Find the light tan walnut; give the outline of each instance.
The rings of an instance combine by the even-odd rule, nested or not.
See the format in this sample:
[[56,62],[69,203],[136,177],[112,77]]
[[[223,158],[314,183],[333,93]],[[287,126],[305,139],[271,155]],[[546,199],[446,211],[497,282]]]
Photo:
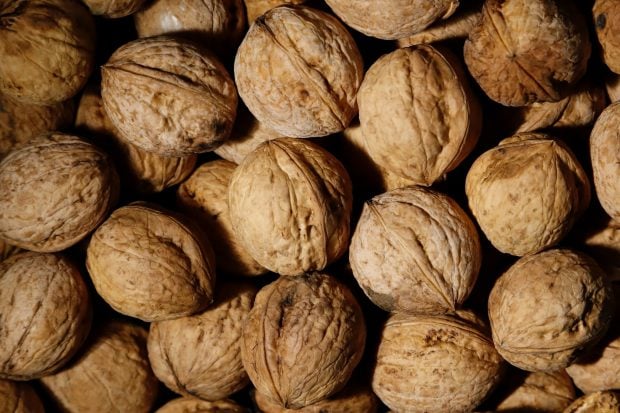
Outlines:
[[585,395],[578,399],[563,411],[563,413],[620,413],[620,396],[618,393],[609,391],[597,392]]
[[268,11],[278,6],[288,4],[302,4],[307,0],[244,0],[247,15],[247,19],[249,24],[253,23],[256,19]]
[[155,413],[250,413],[250,410],[230,400],[208,401],[192,398],[178,398],[169,402],[157,410]]
[[82,0],[89,8],[93,15],[100,15],[106,18],[119,18],[128,16],[138,11],[144,4],[146,0]]
[[44,413],[44,407],[39,397],[30,384],[26,383],[9,381],[10,380],[0,380],[0,413]]
[[615,73],[620,74],[620,6],[615,0],[595,0],[592,11],[594,22],[594,26],[596,30],[596,34],[602,50],[602,59],[607,66]]
[[620,119],[620,103],[616,103],[607,107],[596,121],[590,137],[590,151],[596,194],[603,208],[611,217],[615,221],[620,222],[620,133],[618,130],[617,124]]

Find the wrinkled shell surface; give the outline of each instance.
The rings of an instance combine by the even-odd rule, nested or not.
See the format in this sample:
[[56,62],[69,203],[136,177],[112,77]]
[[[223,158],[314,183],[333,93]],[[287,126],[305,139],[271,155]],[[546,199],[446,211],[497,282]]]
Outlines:
[[342,256],[348,246],[352,203],[352,191],[350,179],[342,164],[332,155],[318,146],[303,140],[286,138],[273,140],[263,144],[248,156],[234,172],[229,185],[229,207],[232,225],[238,240],[258,263],[270,270],[282,275],[295,275],[314,270],[321,270]]
[[249,413],[249,410],[230,400],[208,401],[192,398],[178,398],[169,402],[157,410],[155,413]]
[[107,18],[118,18],[128,16],[138,11],[142,7],[146,0],[82,0],[89,8],[92,14],[97,15],[101,15]]
[[617,124],[620,120],[620,103],[615,103],[605,109],[596,122],[591,134],[590,141],[590,149],[596,194],[601,204],[607,213],[616,221],[620,222],[620,131]]
[[18,382],[14,382],[7,380],[0,380],[0,413],[44,413],[44,407],[40,399],[30,384]]
[[256,389],[283,407],[297,409],[313,404],[333,395],[344,387],[362,356],[365,344],[366,330],[362,313],[358,303],[350,291],[336,279],[328,275],[315,273],[297,277],[282,277],[260,290],[256,297],[255,303],[244,326],[241,344],[243,365]]
[[248,22],[249,24],[253,23],[256,19],[271,9],[281,5],[290,4],[302,4],[307,0],[244,0],[247,16]]
[[593,10],[594,25],[598,39],[602,49],[602,57],[605,64],[614,72],[620,74],[620,6],[615,0],[595,0]]
[[93,283],[99,295],[118,312],[147,321],[160,321],[194,314],[205,308],[212,302],[215,273],[213,252],[206,238],[172,214],[144,204],[133,204],[117,209],[94,233],[88,246],[86,264]]
[[545,413],[562,412],[576,397],[576,393],[571,379],[563,369],[559,371],[548,373],[544,372],[524,373],[525,372],[514,373],[509,380],[503,382],[498,389],[499,392],[506,390],[510,391],[501,401],[495,409],[498,412],[512,413],[519,412],[528,412]]
[[357,113],[356,94],[363,76],[362,59],[353,38],[336,18],[324,12],[301,6],[281,6],[268,12],[253,23],[237,52],[234,69],[239,94],[252,114],[266,126],[285,136],[298,137],[315,137],[324,136],[344,130]]
[[570,405],[563,413],[620,413],[620,396],[614,392],[597,392],[582,396]]
[[65,258],[58,255],[27,252],[22,254],[18,254],[0,263],[0,377],[17,380],[29,380],[53,373],[62,367],[79,349],[89,332],[91,320],[90,302],[87,288],[77,268]]

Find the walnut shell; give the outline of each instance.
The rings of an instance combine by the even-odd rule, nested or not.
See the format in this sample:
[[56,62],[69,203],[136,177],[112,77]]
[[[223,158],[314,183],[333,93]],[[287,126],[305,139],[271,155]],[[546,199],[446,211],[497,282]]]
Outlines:
[[553,371],[567,367],[585,350],[603,337],[613,314],[613,292],[609,282],[596,262],[584,254],[565,249],[555,249],[521,258],[504,273],[496,282],[489,297],[488,308],[494,343],[499,353],[510,363],[521,369],[529,371]]
[[34,139],[26,146],[12,152],[0,162],[0,215],[0,237],[11,244],[27,249],[40,252],[54,252],[63,250],[77,243],[101,223],[116,200],[118,189],[118,178],[111,161],[105,153],[93,145],[77,137],[59,133],[51,133]]
[[596,194],[604,210],[611,216],[613,220],[620,222],[620,133],[618,130],[617,124],[620,119],[620,103],[616,103],[607,107],[596,121],[590,137],[590,153],[592,164],[594,183]]
[[102,69],[102,95],[104,108],[110,120],[124,139],[144,150],[164,156],[185,156],[212,150],[228,138],[236,115],[237,93],[233,82],[223,65],[207,51],[183,40],[162,36],[132,41],[116,50]]
[[0,380],[0,413],[44,413],[44,407],[39,397],[30,384],[21,382],[15,382],[7,380]]
[[615,392],[605,391],[607,392],[598,392],[585,395],[578,399],[563,411],[563,413],[620,413],[620,395]]
[[531,373],[515,372],[499,386],[498,390],[502,393],[501,401],[496,404],[495,411],[510,413],[526,412],[549,413],[562,412],[577,396],[571,379],[564,369],[554,372],[535,372]]
[[244,367],[257,390],[285,408],[298,409],[318,402],[333,395],[344,387],[362,356],[365,344],[366,329],[362,312],[354,296],[344,285],[329,275],[314,273],[296,277],[282,277],[260,290],[244,326],[241,343],[241,354]]
[[396,313],[390,316],[383,330],[377,356],[377,362],[372,379],[372,387],[377,396],[391,409],[398,412],[404,411],[412,413],[422,412],[449,413],[470,412],[489,394],[499,381],[503,367],[503,361],[493,346],[491,339],[484,334],[478,326],[453,316],[415,316]]
[[594,26],[596,30],[596,34],[602,50],[602,58],[605,64],[615,73],[620,74],[620,37],[618,33],[620,29],[620,10],[619,5],[616,1],[610,0],[595,0],[593,7]]
[[100,15],[107,18],[119,18],[128,16],[138,11],[144,4],[146,0],[82,0],[89,8],[93,15]]
[[302,4],[307,0],[244,0],[247,16],[248,23],[251,24],[259,17],[268,11],[278,6],[286,4]]
[[247,409],[230,400],[208,401],[192,398],[178,398],[169,402],[157,410],[155,413],[248,413],[251,412]]
[[146,204],[135,203],[116,210],[94,233],[88,246],[86,265],[94,285],[100,296],[118,312],[147,321],[160,321],[194,314],[206,308],[212,301],[215,276],[213,253],[207,239],[175,215]]
[[378,59],[366,73],[358,94],[359,114],[363,137],[369,154],[380,167],[399,177],[404,184],[431,185],[457,166],[470,153],[477,141],[480,133],[482,113],[457,59],[446,50],[425,45],[399,49]]
[[483,7],[482,17],[464,45],[464,56],[468,69],[487,95],[497,102],[507,106],[524,106],[535,102],[558,101],[568,93],[568,86],[574,84],[584,75],[591,50],[586,24],[581,15],[570,2],[560,2],[553,0],[487,0]]
[[26,103],[45,105],[50,105],[70,99],[84,86],[94,66],[95,28],[94,20],[88,10],[79,0],[14,0],[0,2],[0,56],[0,91]]
[[324,12],[301,6],[287,6],[272,9],[255,21],[250,28],[239,48],[235,59],[234,72],[239,94],[250,111],[259,121],[282,135],[294,137],[315,137],[324,136],[344,130],[357,112],[355,97],[363,76],[362,58],[352,37],[336,18]]
[[156,399],[158,388],[158,383],[149,366],[146,347],[147,331],[142,327],[125,322],[112,321],[105,324],[80,356],[65,369],[58,373],[41,379],[42,384],[54,400],[62,412],[72,413],[107,412],[149,412]]
[[229,208],[232,225],[238,240],[258,263],[270,270],[283,275],[295,275],[314,270],[321,270],[342,256],[348,246],[350,217],[352,205],[352,191],[351,182],[345,169],[335,157],[320,147],[305,140],[283,138],[265,142],[249,155],[234,172],[229,184]]
[[76,266],[60,255],[26,252],[10,257],[0,263],[0,377],[16,380],[29,380],[53,373],[62,367],[80,348],[89,332],[91,320],[91,308],[87,288]]
[[575,156],[565,144],[544,134],[523,133],[504,140],[496,147],[482,154],[473,164],[466,177],[465,188],[470,208],[482,230],[493,246],[502,252],[518,256],[535,253],[555,245],[568,233],[577,217],[587,208],[590,200],[590,186],[587,176]]

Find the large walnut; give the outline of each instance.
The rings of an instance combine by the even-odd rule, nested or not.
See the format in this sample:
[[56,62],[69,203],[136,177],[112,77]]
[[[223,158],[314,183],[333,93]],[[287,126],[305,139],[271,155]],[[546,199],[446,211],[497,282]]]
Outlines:
[[157,410],[155,413],[250,413],[250,410],[232,401],[227,399],[216,401],[207,401],[194,398],[178,398],[169,402]]
[[602,57],[605,64],[615,73],[620,74],[620,5],[617,1],[611,0],[595,0],[593,10],[594,25],[598,39],[602,49]]
[[268,11],[278,6],[286,4],[302,4],[307,0],[244,0],[247,15],[247,19],[249,24],[253,23],[256,19]]
[[39,397],[32,387],[32,386],[27,383],[17,382],[6,380],[0,380],[0,413],[44,413],[44,407]]
[[615,103],[606,108],[597,120],[592,131],[590,139],[590,151],[596,194],[602,206],[609,215],[616,221],[620,222],[620,132],[617,125],[620,120],[620,103]]
[[132,14],[138,11],[142,7],[146,0],[82,0],[89,8],[92,14],[96,15],[100,15],[107,18],[121,18]]
[[585,395],[578,399],[563,411],[563,413],[620,413],[620,396],[618,393],[609,391],[597,392]]

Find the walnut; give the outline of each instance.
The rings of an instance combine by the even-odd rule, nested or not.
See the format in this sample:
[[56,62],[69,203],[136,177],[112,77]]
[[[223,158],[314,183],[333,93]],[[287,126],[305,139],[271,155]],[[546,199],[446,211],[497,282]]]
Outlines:
[[87,288],[76,266],[60,255],[26,252],[10,257],[0,263],[0,377],[16,380],[30,380],[58,371],[76,353],[88,335],[91,321],[91,308]]
[[0,91],[26,103],[45,105],[50,105],[70,99],[84,86],[94,66],[95,34],[95,27],[93,19],[87,8],[78,0],[13,0],[0,2],[0,87]]
[[597,392],[585,395],[578,399],[563,411],[563,413],[620,413],[620,396],[618,393],[609,391]]
[[348,246],[350,217],[352,205],[352,193],[351,182],[345,169],[333,155],[316,145],[300,139],[283,138],[265,142],[252,152],[234,172],[229,184],[229,209],[233,229],[240,243],[258,263],[270,270],[282,275],[295,275],[314,270],[321,270],[342,256]]
[[194,314],[206,308],[212,301],[215,276],[213,253],[206,237],[179,217],[152,205],[135,203],[116,210],[94,233],[88,246],[86,265],[95,287],[100,296],[118,312],[147,321],[160,321]]
[[39,397],[32,387],[32,386],[27,383],[8,381],[10,380],[0,380],[0,413],[44,413],[44,407]]
[[581,15],[571,2],[560,2],[553,0],[487,0],[483,6],[482,17],[465,43],[464,52],[465,61],[469,70],[486,94],[495,101],[507,106],[524,106],[535,102],[558,101],[568,93],[568,86],[575,84],[585,73],[591,49],[586,25]]
[[499,382],[503,368],[503,361],[493,346],[490,338],[476,325],[454,316],[416,316],[396,313],[390,316],[383,330],[378,350],[376,366],[372,378],[372,386],[375,393],[393,411],[448,413],[469,412],[481,402]]
[[609,282],[596,262],[584,254],[565,249],[555,249],[521,258],[498,279],[490,293],[488,307],[494,343],[500,354],[510,363],[521,369],[529,371],[553,371],[567,367],[583,352],[603,337],[613,314],[613,292]]
[[234,70],[239,94],[253,115],[268,127],[283,135],[293,137],[315,137],[324,136],[344,130],[357,112],[355,98],[363,76],[363,67],[360,53],[352,37],[336,18],[324,12],[301,6],[281,6],[269,11],[254,22],[240,46],[235,59]]
[[259,17],[268,11],[278,6],[286,4],[302,4],[307,0],[244,0],[246,10],[247,14],[248,23],[252,23]]
[[91,144],[77,137],[59,133],[51,133],[34,139],[26,146],[12,152],[0,162],[0,215],[0,237],[9,243],[27,249],[40,252],[54,252],[63,250],[77,243],[101,223],[116,200],[118,189],[118,178],[111,161],[105,153]]
[[620,204],[618,201],[620,197],[620,132],[618,132],[617,122],[620,120],[620,103],[614,103],[606,108],[597,120],[592,131],[590,139],[590,151],[596,194],[604,210],[610,215],[613,220],[620,222]]
[[620,20],[619,16],[620,10],[618,3],[613,0],[595,0],[593,9],[594,26],[596,30],[596,34],[602,49],[602,59],[611,71],[620,74],[620,36],[617,34],[620,29]]
[[138,11],[142,7],[146,0],[82,0],[89,8],[92,14],[96,15],[100,15],[107,18],[119,18],[128,16]]
[[43,387],[47,390],[62,412],[72,413],[103,412],[149,412],[156,399],[158,388],[158,383],[149,366],[146,347],[147,333],[146,329],[126,322],[113,321],[105,323],[89,344],[83,353],[65,369],[58,373],[41,379]]
[[184,156],[212,150],[228,138],[236,115],[237,95],[233,81],[222,64],[207,51],[185,41],[164,36],[136,40],[119,48],[102,68],[102,97],[105,111],[122,138],[145,150],[164,156]]
[[588,178],[575,156],[565,144],[546,135],[538,133],[523,133],[501,141],[499,145],[482,154],[473,164],[467,175],[465,187],[470,208],[485,235],[493,245],[502,252],[518,256],[534,253],[555,245],[568,233],[577,217],[587,208],[590,200],[590,188]]
[[169,402],[157,410],[155,413],[236,413],[250,413],[249,409],[245,408],[230,400],[208,401],[192,398],[178,398]]
[[298,409],[318,402],[333,395],[344,387],[362,356],[365,344],[366,330],[362,313],[358,303],[348,288],[329,275],[314,273],[296,277],[282,277],[260,290],[244,326],[241,344],[241,354],[244,367],[257,390],[285,408]]

